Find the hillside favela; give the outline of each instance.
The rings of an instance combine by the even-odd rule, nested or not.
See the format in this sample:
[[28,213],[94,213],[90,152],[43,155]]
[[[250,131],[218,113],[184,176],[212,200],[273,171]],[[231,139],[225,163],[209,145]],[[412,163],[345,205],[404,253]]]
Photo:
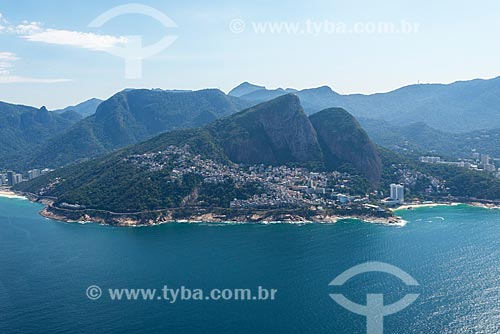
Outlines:
[[100,0],[63,5],[57,0],[0,2],[0,333],[429,333],[500,333],[500,56],[500,47],[493,43],[500,28],[500,3],[485,0],[481,5],[443,1],[416,3],[355,1],[263,2],[148,1],[139,3]]

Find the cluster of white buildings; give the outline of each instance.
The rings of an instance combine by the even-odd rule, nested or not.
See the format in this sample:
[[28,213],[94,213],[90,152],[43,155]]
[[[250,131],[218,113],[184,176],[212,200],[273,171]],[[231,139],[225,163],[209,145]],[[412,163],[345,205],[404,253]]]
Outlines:
[[0,186],[14,186],[14,185],[24,181],[31,180],[42,175],[51,171],[53,170],[49,169],[45,168],[46,169],[35,169],[28,171],[27,176],[27,178],[22,175],[22,174],[11,171],[8,171],[4,173],[0,174]]
[[421,156],[419,160],[422,162],[427,163],[440,163],[441,161],[441,157],[437,156]]
[[390,187],[390,198],[393,200],[397,201],[401,204],[404,203],[404,195],[405,189],[403,185],[399,184],[391,184]]
[[482,155],[481,156],[481,164],[483,168],[481,168],[485,171],[490,172],[496,172],[496,168],[495,165],[490,163],[490,159],[491,159],[489,155],[484,154]]
[[383,202],[384,204],[389,206],[400,205],[404,203],[405,197],[405,189],[404,185],[400,184],[391,184],[390,187],[390,197],[384,200]]
[[491,163],[491,157],[487,154],[482,154],[475,152],[472,159],[463,159],[457,162],[453,162],[442,160],[442,158],[438,156],[421,156],[419,159],[420,161],[425,163],[440,164],[458,166],[456,167],[464,168],[492,173],[495,173],[496,177],[500,178],[500,169],[497,170],[496,166]]
[[10,171],[5,172],[7,173],[1,174],[0,175],[0,186],[12,186],[23,181],[23,177],[22,174],[20,174]]

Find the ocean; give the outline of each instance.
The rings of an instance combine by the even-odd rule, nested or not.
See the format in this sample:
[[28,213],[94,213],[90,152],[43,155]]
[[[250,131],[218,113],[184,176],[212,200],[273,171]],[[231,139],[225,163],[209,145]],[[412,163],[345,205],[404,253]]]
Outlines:
[[[353,313],[336,303],[329,294],[341,294],[358,304],[367,305],[367,294],[382,294],[386,305],[396,302],[410,293],[419,295],[415,302],[398,312],[383,318],[384,333],[500,333],[500,211],[465,206],[422,208],[400,212],[407,224],[401,227],[365,223],[355,220],[347,220],[332,224],[168,224],[153,227],[119,228],[89,224],[63,223],[49,220],[37,215],[43,206],[26,200],[0,198],[0,333],[310,333],[367,333],[367,316]],[[162,299],[112,300],[108,289],[161,289],[165,286],[202,291],[248,289],[256,291],[260,288],[277,290],[274,300],[166,300]],[[337,286],[329,285],[332,280],[354,266],[375,261],[394,266],[410,275],[419,285],[409,285],[391,274],[374,272],[360,274]],[[93,290],[97,285],[101,291],[100,299]]]

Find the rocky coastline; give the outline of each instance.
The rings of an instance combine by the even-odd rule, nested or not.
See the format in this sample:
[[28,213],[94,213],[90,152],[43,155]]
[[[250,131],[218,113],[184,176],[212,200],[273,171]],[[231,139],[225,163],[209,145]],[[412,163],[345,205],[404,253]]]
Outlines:
[[169,223],[258,223],[266,224],[275,223],[305,224],[310,223],[335,223],[342,220],[357,219],[365,222],[401,226],[406,222],[396,215],[383,215],[353,214],[345,215],[323,212],[315,212],[308,210],[295,210],[291,209],[273,210],[250,210],[238,211],[227,209],[220,209],[211,211],[205,208],[196,210],[185,208],[168,209],[151,212],[123,213],[117,213],[101,210],[72,210],[60,208],[54,205],[56,198],[40,197],[31,193],[9,192],[19,197],[24,197],[32,201],[46,205],[40,213],[43,217],[54,220],[71,223],[95,223],[114,226],[127,227],[154,226]]
[[169,223],[226,223],[230,224],[259,223],[265,224],[274,223],[304,224],[311,223],[335,223],[339,221],[352,219],[370,223],[381,224],[393,226],[404,226],[406,222],[397,215],[399,211],[430,207],[466,205],[488,209],[500,209],[500,205],[476,201],[466,202],[409,203],[390,210],[392,214],[388,215],[353,214],[338,214],[331,212],[313,212],[309,210],[295,210],[291,209],[273,210],[247,210],[238,212],[228,209],[220,209],[211,211],[205,208],[196,210],[192,208],[180,208],[160,210],[151,212],[123,213],[117,213],[101,210],[72,210],[60,208],[54,205],[57,199],[49,197],[41,197],[31,193],[20,192],[2,188],[1,196],[12,198],[25,198],[33,202],[37,202],[45,205],[44,209],[39,214],[46,218],[67,223],[97,223],[103,225],[126,227],[154,226]]
[[154,214],[148,213],[120,214],[105,212],[92,213],[87,211],[78,211],[62,210],[51,205],[47,205],[40,213],[44,217],[51,219],[65,222],[82,223],[96,223],[104,225],[127,227],[152,226],[169,223],[260,223],[264,224],[273,223],[286,223],[295,224],[318,223],[335,223],[341,220],[355,219],[371,223],[394,225],[404,225],[404,221],[399,217],[395,216],[383,217],[364,215],[350,215],[346,216],[340,215],[323,214],[313,215],[302,215],[291,212],[291,213],[284,212],[276,213],[263,210],[247,212],[248,213],[235,213],[229,214],[210,212],[202,213],[184,214],[180,215],[176,210],[169,210]]
[[[196,210],[192,208],[181,208],[160,210],[152,212],[122,213],[117,213],[101,210],[71,210],[58,207],[54,205],[57,199],[52,197],[42,197],[34,194],[3,189],[4,197],[25,198],[31,201],[43,204],[44,208],[39,214],[46,218],[67,223],[96,223],[104,225],[127,227],[154,226],[169,223],[260,223],[264,224],[275,223],[303,224],[310,223],[335,223],[339,221],[352,219],[370,223],[398,226],[404,226],[405,221],[396,215],[394,210],[392,214],[379,215],[361,214],[339,214],[332,212],[316,212],[309,210],[282,209],[278,210],[249,210],[239,211],[228,209],[219,209],[211,211],[205,208],[200,208]],[[418,205],[409,205],[408,207],[418,207]]]

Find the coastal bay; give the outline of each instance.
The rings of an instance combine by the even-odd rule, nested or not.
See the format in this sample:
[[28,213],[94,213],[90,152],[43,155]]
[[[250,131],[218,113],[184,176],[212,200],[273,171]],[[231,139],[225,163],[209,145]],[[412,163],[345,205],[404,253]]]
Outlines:
[[[63,224],[40,216],[43,205],[20,199],[0,197],[0,266],[10,266],[13,270],[0,272],[0,301],[4,306],[0,316],[0,332],[67,331],[139,331],[144,321],[159,331],[175,330],[180,333],[203,333],[208,330],[223,333],[265,333],[284,332],[351,333],[365,330],[365,319],[351,314],[333,302],[327,295],[334,291],[327,284],[339,274],[354,265],[369,261],[381,261],[398,266],[413,276],[420,284],[418,301],[402,313],[385,319],[388,332],[427,333],[435,334],[463,332],[495,333],[498,329],[496,319],[500,297],[494,292],[498,284],[498,262],[500,246],[500,211],[462,205],[415,208],[398,212],[408,223],[403,227],[364,223],[357,220],[342,220],[334,224],[265,224],[175,223],[147,228],[128,229],[94,224]],[[85,295],[85,288],[95,284],[102,288],[131,287],[160,288],[164,285],[209,288],[222,287],[253,287],[257,285],[278,289],[277,301],[272,302],[181,302],[173,304],[157,301],[118,302],[104,299],[92,302]],[[401,299],[401,281],[367,277],[361,290],[352,284],[340,290],[354,300],[362,300],[369,291],[384,291],[391,300]],[[29,314],[29,320],[20,321],[19,314]],[[78,305],[78,311],[64,305]],[[108,319],[121,319],[117,323]]]

